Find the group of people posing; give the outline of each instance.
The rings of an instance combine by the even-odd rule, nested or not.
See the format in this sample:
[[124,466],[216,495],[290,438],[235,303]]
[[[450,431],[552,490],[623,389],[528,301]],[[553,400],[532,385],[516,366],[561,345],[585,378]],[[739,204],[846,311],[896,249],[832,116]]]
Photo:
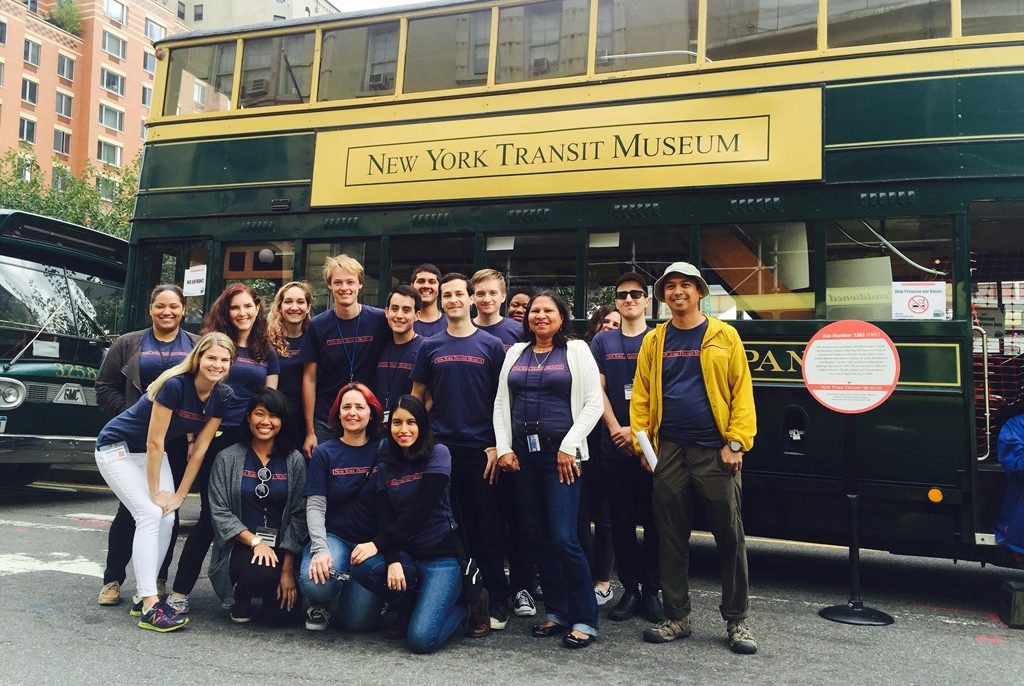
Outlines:
[[[598,637],[599,607],[610,600],[613,564],[625,591],[607,616],[619,622],[640,615],[652,623],[642,638],[660,644],[689,635],[688,549],[694,500],[702,504],[721,556],[723,594],[720,609],[733,652],[753,654],[757,647],[748,625],[747,566],[740,506],[742,459],[756,433],[752,384],[741,341],[734,328],[700,312],[708,287],[696,266],[674,262],[654,284],[654,296],[668,306],[673,318],[651,329],[647,324],[649,290],[645,276],[630,271],[617,279],[614,307],[595,311],[583,341],[574,338],[568,305],[554,290],[512,292],[505,317],[500,313],[508,294],[502,273],[486,268],[469,277],[424,264],[412,271],[410,284],[393,287],[383,310],[359,303],[365,272],[357,260],[342,254],[328,259],[322,272],[334,306],[312,317],[312,291],[306,282],[285,283],[268,308],[249,285],[233,284],[221,293],[204,318],[201,338],[180,328],[186,302],[177,285],[158,285],[150,298],[151,327],[121,336],[111,347],[96,382],[98,403],[113,417],[97,437],[96,462],[121,504],[111,529],[100,605],[118,605],[130,558],[137,582],[130,609],[140,628],[168,632],[188,625],[189,599],[211,546],[208,576],[233,621],[249,622],[258,598],[262,618],[273,625],[303,621],[309,630],[385,631],[423,654],[436,650],[461,631],[475,638],[506,627],[510,614],[531,618],[542,600],[545,612],[529,632],[536,638],[559,637],[568,649],[586,648]],[[201,515],[185,541],[171,588],[167,588],[179,509],[190,489],[201,494]],[[643,457],[642,437],[653,446],[652,460]]]

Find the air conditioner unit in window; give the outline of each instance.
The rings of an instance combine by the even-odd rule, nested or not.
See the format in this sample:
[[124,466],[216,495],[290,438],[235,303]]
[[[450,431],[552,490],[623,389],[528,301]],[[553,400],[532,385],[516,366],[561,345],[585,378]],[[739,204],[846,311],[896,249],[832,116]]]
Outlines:
[[269,84],[267,79],[254,79],[246,85],[246,96],[249,97],[266,95],[268,92]]
[[386,90],[390,89],[394,78],[390,75],[382,72],[370,74],[367,83],[369,90]]
[[550,69],[550,63],[547,57],[533,59],[532,68],[532,74],[535,75],[548,73]]

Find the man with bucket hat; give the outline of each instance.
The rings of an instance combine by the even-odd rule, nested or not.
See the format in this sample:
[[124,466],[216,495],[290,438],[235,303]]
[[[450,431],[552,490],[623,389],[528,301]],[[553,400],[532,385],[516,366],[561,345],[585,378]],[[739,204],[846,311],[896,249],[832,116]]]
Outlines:
[[757,429],[751,377],[741,339],[734,327],[700,312],[700,301],[710,291],[698,268],[686,262],[674,262],[654,284],[654,296],[669,307],[673,318],[646,334],[639,352],[630,405],[630,422],[638,455],[642,452],[635,434],[645,432],[658,456],[654,474],[653,508],[659,534],[661,584],[666,619],[643,632],[645,641],[661,644],[691,635],[688,577],[689,547],[694,500],[704,508],[719,551],[723,590],[720,611],[726,622],[731,651],[751,655],[758,647],[746,622],[749,611],[748,574],[741,510],[741,472],[744,453],[750,450]]

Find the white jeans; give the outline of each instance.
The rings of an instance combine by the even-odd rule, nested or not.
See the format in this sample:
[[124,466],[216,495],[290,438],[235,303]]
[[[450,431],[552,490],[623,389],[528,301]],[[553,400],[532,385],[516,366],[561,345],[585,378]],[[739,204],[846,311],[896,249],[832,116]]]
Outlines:
[[[126,457],[107,461],[98,447],[95,454],[100,474],[133,517],[136,525],[133,543],[132,561],[136,579],[137,592],[140,597],[157,595],[156,579],[160,565],[169,545],[174,521],[174,513],[162,517],[162,508],[151,500],[146,471],[147,453],[127,453]],[[162,460],[160,472],[160,490],[174,492],[173,479],[166,453]]]

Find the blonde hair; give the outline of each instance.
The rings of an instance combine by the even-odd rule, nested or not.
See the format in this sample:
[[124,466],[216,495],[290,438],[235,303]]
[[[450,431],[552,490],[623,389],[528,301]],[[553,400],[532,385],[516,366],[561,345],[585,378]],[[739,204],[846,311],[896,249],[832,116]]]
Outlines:
[[168,369],[161,374],[149,385],[146,395],[151,401],[155,401],[157,396],[165,383],[172,377],[186,374],[195,375],[199,368],[200,359],[211,347],[222,347],[229,352],[232,363],[236,360],[236,346],[228,335],[218,332],[212,332],[203,336],[182,362]]
[[474,291],[478,283],[485,281],[494,279],[499,281],[502,294],[506,294],[506,284],[504,274],[494,269],[487,268],[481,269],[474,273],[470,280],[470,284]]
[[306,314],[301,324],[301,328],[304,333],[310,323],[313,300],[312,287],[307,281],[291,281],[282,286],[276,293],[267,316],[268,329],[267,333],[268,339],[280,357],[289,357],[290,350],[285,333],[283,319],[281,315],[281,309],[285,293],[292,288],[298,288],[302,290],[308,306]]
[[332,274],[335,270],[340,269],[345,272],[355,275],[360,284],[364,284],[364,269],[359,261],[345,254],[335,256],[327,257],[323,270],[323,277],[327,286],[330,287]]

